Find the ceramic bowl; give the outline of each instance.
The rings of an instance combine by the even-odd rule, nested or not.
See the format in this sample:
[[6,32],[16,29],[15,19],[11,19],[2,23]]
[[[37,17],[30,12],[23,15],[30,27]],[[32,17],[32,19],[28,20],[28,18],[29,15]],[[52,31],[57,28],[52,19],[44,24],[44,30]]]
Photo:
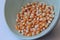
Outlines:
[[[5,16],[4,14],[6,21],[7,25],[11,31],[12,31],[15,36],[16,34],[16,37],[24,39],[34,39],[39,38],[45,35],[51,31],[55,26],[57,22],[59,15],[59,11],[58,4],[57,0],[53,1],[55,0],[6,0],[5,9]],[[23,6],[28,3],[30,2],[39,2],[46,3],[48,5],[53,5],[54,7],[55,14],[54,18],[48,28],[40,33],[34,36],[29,37],[21,35],[20,32],[19,34],[15,28],[16,20],[16,15],[19,11],[20,12],[22,6]]]

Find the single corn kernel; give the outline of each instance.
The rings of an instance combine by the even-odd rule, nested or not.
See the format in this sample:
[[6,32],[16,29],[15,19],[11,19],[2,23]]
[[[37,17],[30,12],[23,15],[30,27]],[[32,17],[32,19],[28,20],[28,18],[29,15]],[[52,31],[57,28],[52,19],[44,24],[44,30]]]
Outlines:
[[36,31],[36,34],[39,34],[40,32],[41,31]]
[[30,32],[26,35],[28,36],[32,36],[32,33]]
[[16,30],[19,30],[19,28],[16,24]]
[[42,30],[45,30],[45,28],[44,26]]

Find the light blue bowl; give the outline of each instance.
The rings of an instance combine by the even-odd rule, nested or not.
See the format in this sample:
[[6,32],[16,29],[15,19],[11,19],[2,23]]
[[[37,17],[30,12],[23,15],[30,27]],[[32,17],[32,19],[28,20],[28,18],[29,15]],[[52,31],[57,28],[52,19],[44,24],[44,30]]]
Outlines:
[[[6,0],[5,11],[5,18],[8,26],[13,33],[15,36],[16,34],[16,37],[24,39],[35,39],[43,36],[50,32],[55,26],[57,22],[59,15],[59,8],[58,1],[56,0]],[[20,11],[22,6],[30,2],[42,2],[47,4],[48,5],[53,5],[54,6],[55,16],[52,22],[47,29],[41,32],[40,34],[30,37],[23,36],[15,30],[15,26],[14,26],[16,23],[16,14]]]

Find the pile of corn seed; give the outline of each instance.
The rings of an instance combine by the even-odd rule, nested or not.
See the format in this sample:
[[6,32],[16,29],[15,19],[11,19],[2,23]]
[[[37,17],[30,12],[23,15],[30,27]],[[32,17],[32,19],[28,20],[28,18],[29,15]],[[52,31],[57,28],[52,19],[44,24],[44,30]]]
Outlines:
[[54,7],[52,6],[47,6],[49,5],[42,3],[35,2],[31,3],[27,3],[27,5],[23,6],[21,11],[18,13],[17,13],[16,26],[16,30],[20,33],[25,36],[31,36],[36,35],[40,33],[47,28],[52,21],[54,17]]

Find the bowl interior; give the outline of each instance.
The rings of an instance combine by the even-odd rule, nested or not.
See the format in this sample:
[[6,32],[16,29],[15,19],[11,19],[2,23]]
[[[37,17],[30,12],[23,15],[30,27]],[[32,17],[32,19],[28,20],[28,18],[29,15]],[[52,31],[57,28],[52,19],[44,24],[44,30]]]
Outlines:
[[[57,0],[53,1],[55,0],[6,0],[5,11],[5,18],[8,25],[8,26],[14,34],[17,34],[17,37],[27,39],[32,39],[36,38],[41,37],[47,33],[52,29],[54,28],[54,24],[55,25],[57,20],[59,16],[59,9],[57,3],[58,5]],[[30,37],[22,36],[20,33],[19,34],[15,28],[16,20],[16,15],[19,11],[20,12],[22,6],[23,6],[28,3],[30,2],[42,2],[47,4],[48,5],[53,5],[55,9],[54,8],[55,14],[55,16],[52,22],[47,29],[42,32],[39,34],[35,36]]]

